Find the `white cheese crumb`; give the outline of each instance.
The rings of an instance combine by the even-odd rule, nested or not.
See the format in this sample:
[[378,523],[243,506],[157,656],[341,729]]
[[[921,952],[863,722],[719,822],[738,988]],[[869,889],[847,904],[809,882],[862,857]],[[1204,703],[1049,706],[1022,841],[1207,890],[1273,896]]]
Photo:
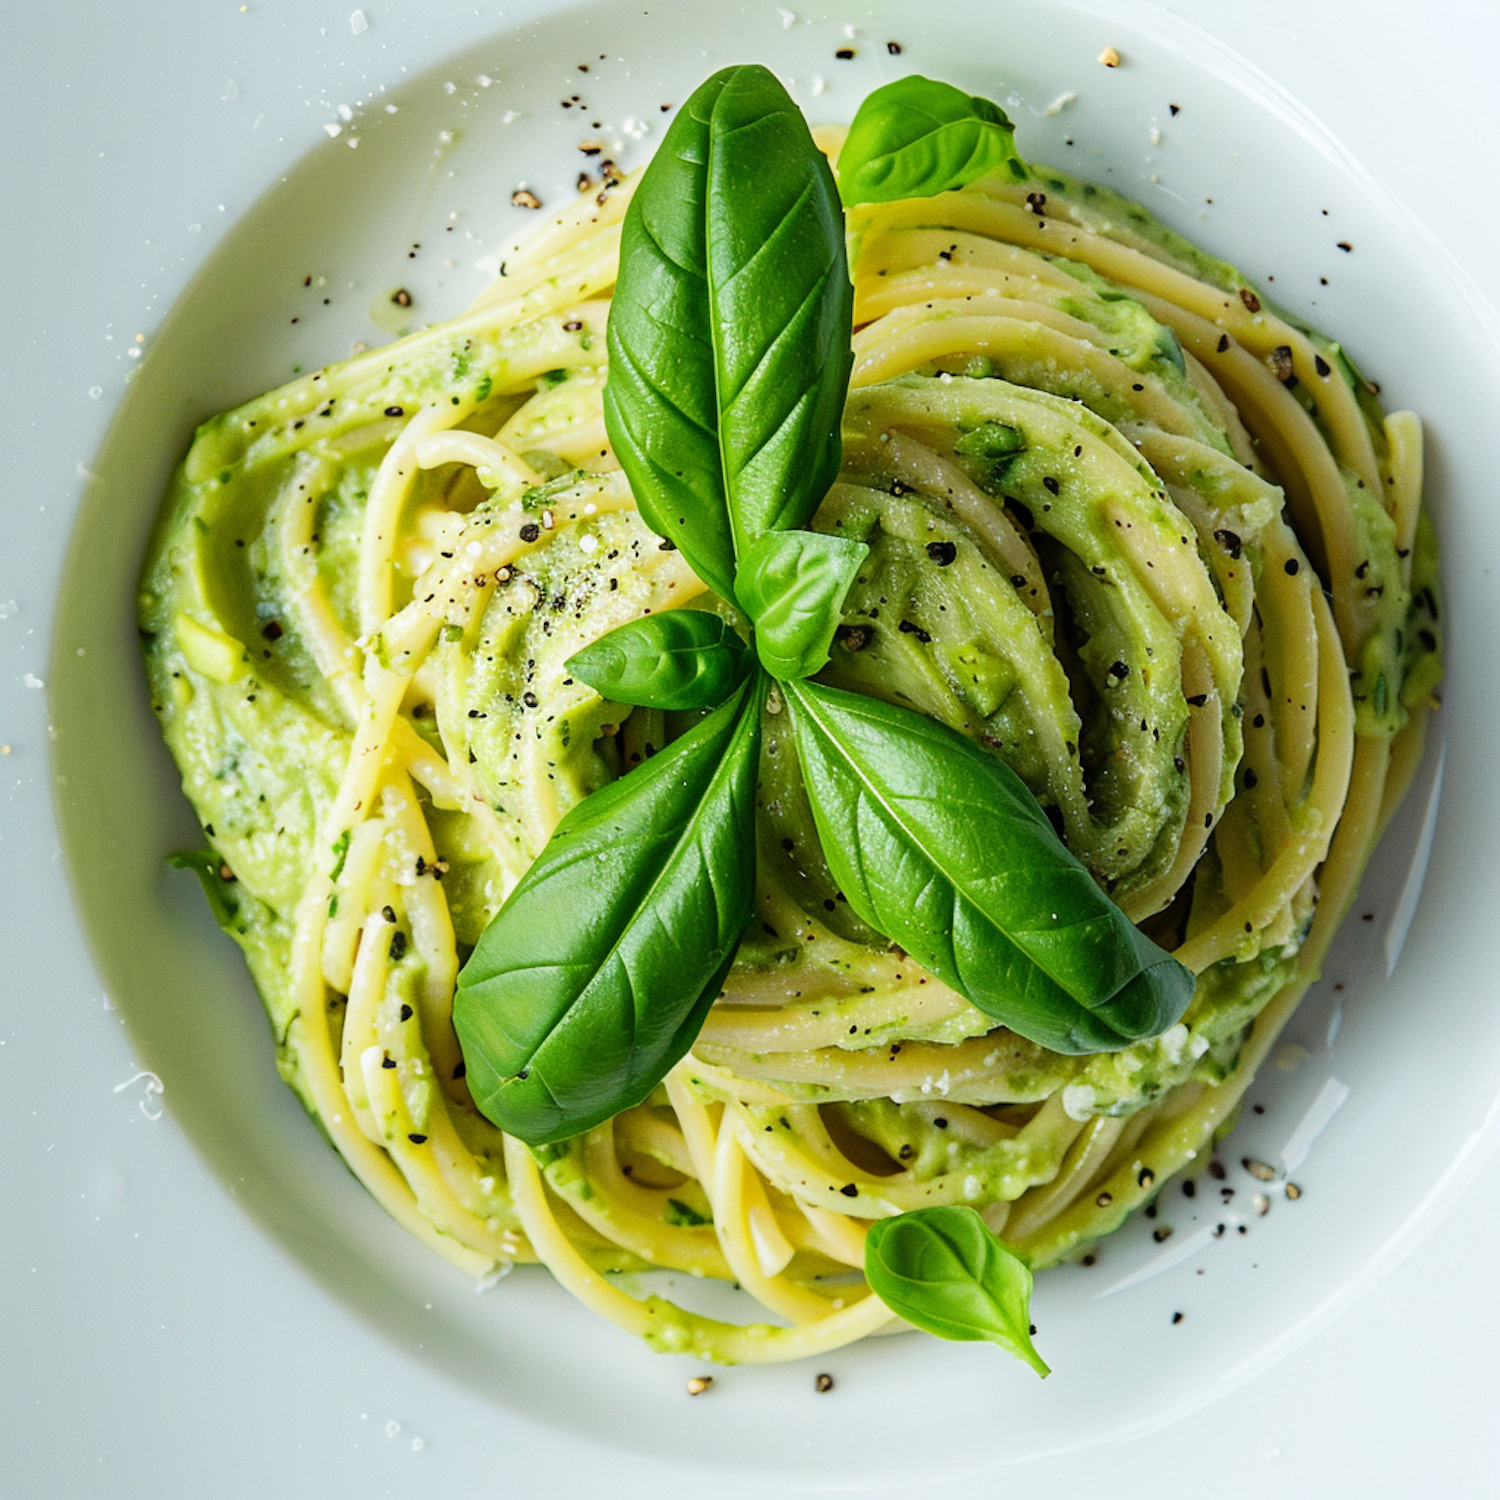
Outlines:
[[795,13],[790,10],[780,6],[776,6],[777,12],[780,15],[784,29],[789,29],[797,22],[797,17]]
[[362,10],[357,9],[351,13],[349,20],[350,30],[353,35],[361,35],[369,28],[369,22],[365,14]]
[[326,133],[330,138],[335,138],[342,133],[342,127],[339,123],[329,122],[323,126]]
[[16,600],[11,599],[0,603],[0,619],[8,619],[14,617],[18,612],[19,606]]
[[579,539],[579,549],[586,554],[590,554],[596,551],[599,545],[597,538],[591,535],[585,535]]
[[1066,1085],[1062,1093],[1062,1103],[1065,1114],[1074,1121],[1085,1121],[1091,1118],[1096,1097],[1095,1089],[1088,1084],[1075,1083]]
[[28,671],[23,675],[22,682],[27,689],[40,690],[45,687],[44,680],[38,677],[34,674]]
[[1149,135],[1150,142],[1153,146],[1160,145],[1163,139],[1163,134],[1160,128],[1154,126],[1150,128]]
[[1049,117],[1058,115],[1070,104],[1076,102],[1078,96],[1074,90],[1058,94],[1045,109],[1043,115]]

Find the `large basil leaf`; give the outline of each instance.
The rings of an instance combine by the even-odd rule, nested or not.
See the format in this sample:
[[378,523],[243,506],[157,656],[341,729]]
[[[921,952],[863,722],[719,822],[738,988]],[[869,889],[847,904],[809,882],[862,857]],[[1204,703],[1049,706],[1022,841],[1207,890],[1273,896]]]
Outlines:
[[1014,181],[1024,181],[1030,173],[1015,151],[1012,124],[1003,111],[989,100],[969,95],[948,84],[914,74],[876,89],[859,107],[838,158],[838,185],[846,206],[928,196],[963,187],[997,169],[1004,169]]
[[833,535],[798,530],[767,533],[740,560],[735,582],[737,601],[755,626],[755,646],[762,666],[777,679],[797,679],[813,675],[826,664],[845,595],[869,549],[865,544]]
[[668,710],[696,710],[717,707],[734,691],[753,659],[732,627],[720,616],[693,608],[655,614],[627,623],[592,642],[565,662],[567,671],[613,702]]
[[865,1273],[871,1288],[891,1310],[919,1328],[949,1340],[990,1340],[1023,1360],[1044,1378],[1051,1371],[1032,1344],[1029,1304],[1033,1281],[1029,1267],[996,1238],[973,1207],[941,1204],[873,1222],[865,1242]]
[[475,1102],[496,1125],[534,1146],[569,1138],[644,1100],[695,1039],[753,911],[755,867],[754,801],[759,760],[761,691],[758,678],[692,730],[625,777],[594,793],[572,810],[486,930],[460,976],[453,1014]]
[[1194,975],[1138,931],[1064,846],[1029,790],[1005,764],[944,724],[904,708],[806,681],[785,684],[800,763],[824,854],[852,910],[983,1010],[1016,1032],[1059,1053],[1107,1052],[1159,1033],[1178,1020],[1193,993]]
[[742,66],[717,72],[683,105],[637,188],[622,227],[620,270],[608,323],[609,373],[603,405],[608,434],[647,522],[679,546],[695,571],[723,597],[732,598],[734,559],[766,531],[803,526],[837,475],[841,456],[840,423],[851,363],[852,294],[845,251],[843,214],[830,171],[801,114],[774,76],[762,66]]

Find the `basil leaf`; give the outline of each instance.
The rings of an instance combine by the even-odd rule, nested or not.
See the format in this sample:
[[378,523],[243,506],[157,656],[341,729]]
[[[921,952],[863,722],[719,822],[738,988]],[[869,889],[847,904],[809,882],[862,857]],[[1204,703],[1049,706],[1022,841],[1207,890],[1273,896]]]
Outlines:
[[865,1242],[865,1274],[870,1287],[892,1311],[923,1330],[949,1340],[990,1340],[1023,1360],[1044,1378],[1051,1371],[1031,1343],[1029,1303],[1033,1280],[1029,1267],[999,1241],[972,1207],[941,1204],[873,1222]]
[[648,525],[677,544],[696,573],[725,598],[733,598],[733,560],[766,531],[799,527],[808,520],[837,475],[841,457],[840,423],[851,365],[852,294],[845,249],[843,215],[832,175],[797,107],[765,67],[745,66],[719,71],[697,90],[678,113],[634,194],[622,228],[620,270],[608,323],[609,373],[603,405],[608,434]]
[[914,74],[876,89],[859,106],[838,159],[838,185],[846,206],[931,196],[964,186],[1000,168],[1015,181],[1025,180],[1031,173],[1015,152],[1012,123],[1000,108],[988,100],[966,94],[951,85]]
[[570,812],[484,933],[460,976],[453,1017],[476,1105],[499,1127],[534,1146],[569,1138],[644,1100],[692,1044],[726,974],[753,909],[755,870],[754,803],[759,759],[761,691],[758,678],[690,731],[632,772],[589,796]]
[[770,532],[752,546],[739,563],[735,583],[737,601],[755,626],[754,642],[761,663],[772,676],[785,680],[811,676],[826,664],[846,593],[869,549],[865,544],[837,536],[805,531]]
[[1112,1051],[1163,1031],[1178,1019],[1193,995],[1194,975],[1136,929],[1061,842],[1032,794],[1006,765],[948,726],[908,709],[809,682],[785,684],[800,764],[818,832],[830,869],[854,912],[987,1013],[1021,1035],[1062,1054]]
[[736,689],[753,660],[735,631],[720,616],[696,609],[681,609],[647,616],[610,631],[567,660],[565,670],[613,702],[669,710],[696,710],[717,707]]

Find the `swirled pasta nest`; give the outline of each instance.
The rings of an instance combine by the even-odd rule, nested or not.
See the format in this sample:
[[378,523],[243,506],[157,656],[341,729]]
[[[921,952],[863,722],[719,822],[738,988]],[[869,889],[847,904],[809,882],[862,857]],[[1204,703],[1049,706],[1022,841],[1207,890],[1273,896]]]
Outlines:
[[[651,609],[708,608],[738,619],[638,517],[603,431],[604,331],[628,181],[553,221],[464,316],[276,391],[205,425],[177,477],[142,586],[153,701],[213,848],[203,873],[220,919],[244,948],[272,1018],[282,1070],[372,1193],[411,1231],[476,1277],[538,1257],[592,1306],[658,1344],[727,1359],[774,1359],[826,1349],[889,1323],[875,1298],[844,1305],[871,1219],[936,1202],[972,1203],[1008,1243],[1046,1264],[1113,1229],[1221,1128],[1307,983],[1417,760],[1439,670],[1435,545],[1421,510],[1421,429],[1408,412],[1385,417],[1339,347],[1274,311],[1242,278],[1103,189],[1040,171],[1036,179],[852,211],[856,333],[843,472],[814,522],[869,544],[825,677],[945,720],[1010,763],[1048,810],[1064,840],[1128,914],[1200,976],[1189,1013],[1166,1035],[1102,1057],[1060,1057],[1001,1028],[859,923],[828,873],[774,700],[766,717],[756,920],[694,1050],[647,1103],[535,1157],[474,1111],[450,1019],[457,967],[567,809],[680,733],[679,716],[609,704],[565,671],[578,646]],[[738,1281],[787,1324],[737,1328],[627,1296],[600,1273],[650,1266]]]

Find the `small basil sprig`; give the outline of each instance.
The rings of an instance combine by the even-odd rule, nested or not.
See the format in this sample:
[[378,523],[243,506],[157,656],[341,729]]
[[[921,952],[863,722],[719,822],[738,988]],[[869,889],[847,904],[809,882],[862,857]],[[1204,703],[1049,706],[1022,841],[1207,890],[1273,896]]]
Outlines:
[[1066,1055],[1116,1050],[1174,1024],[1193,995],[1194,975],[1137,930],[1060,840],[1036,800],[1007,765],[946,725],[911,710],[812,682],[785,683],[799,760],[819,837],[830,868],[853,911],[985,1012],[1024,1037]]
[[1029,1267],[999,1241],[972,1207],[940,1204],[872,1223],[865,1242],[865,1274],[872,1291],[894,1312],[920,1329],[950,1340],[990,1340],[1026,1362],[1043,1378],[1051,1371],[1032,1344],[1029,1304],[1033,1281]]
[[774,678],[794,681],[814,674],[826,664],[845,595],[869,549],[866,544],[832,535],[803,531],[768,532],[740,560],[735,583],[738,602],[754,624],[754,643],[761,663]]
[[694,609],[679,609],[647,616],[615,629],[567,659],[566,670],[613,702],[668,710],[699,710],[717,707],[737,688],[754,660],[739,637],[721,616]]
[[755,879],[754,804],[760,754],[761,686],[746,682],[727,703],[637,769],[593,794],[571,811],[486,930],[460,975],[453,1014],[475,1103],[494,1124],[534,1146],[572,1137],[643,1101],[692,1044],[721,985],[753,910]]
[[840,202],[828,163],[813,144],[806,122],[779,82],[762,66],[740,66],[717,72],[687,99],[637,188],[622,226],[619,273],[608,324],[609,376],[604,395],[606,429],[645,520],[660,534],[676,543],[696,573],[726,599],[734,598],[734,562],[766,531],[804,526],[835,478],[841,461],[840,425],[851,362],[852,299]]
[[1031,174],[1015,151],[1012,123],[1001,109],[989,100],[969,95],[948,84],[914,74],[881,87],[866,98],[857,111],[839,156],[837,167],[839,188],[846,206],[928,196],[959,188],[1001,169],[1015,181],[1023,181]]

